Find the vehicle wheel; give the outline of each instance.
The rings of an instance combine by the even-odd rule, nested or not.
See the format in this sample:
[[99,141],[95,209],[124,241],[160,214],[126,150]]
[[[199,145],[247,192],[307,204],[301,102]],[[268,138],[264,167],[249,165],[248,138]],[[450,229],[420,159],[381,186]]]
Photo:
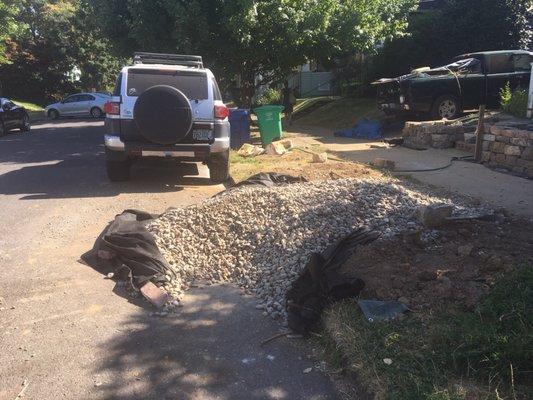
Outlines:
[[51,110],[49,110],[48,115],[49,118],[54,120],[59,118],[59,112],[57,110],[53,109]]
[[2,121],[0,121],[0,137],[6,136],[7,132],[4,125]]
[[223,153],[217,154],[212,155],[207,163],[209,169],[211,181],[215,183],[222,183],[227,181],[231,177],[229,172],[230,168],[229,154],[229,150]]
[[103,114],[102,110],[101,109],[97,107],[93,107],[90,111],[91,116],[94,118],[101,118]]
[[110,181],[114,182],[125,181],[129,180],[130,176],[130,167],[131,165],[128,159],[125,161],[106,161],[106,165],[107,175]]
[[434,120],[447,118],[449,120],[458,118],[462,112],[459,100],[455,96],[449,95],[444,95],[436,99],[433,105],[431,115]]
[[21,123],[20,130],[22,132],[29,132],[31,128],[31,124],[29,116],[26,113],[23,118]]

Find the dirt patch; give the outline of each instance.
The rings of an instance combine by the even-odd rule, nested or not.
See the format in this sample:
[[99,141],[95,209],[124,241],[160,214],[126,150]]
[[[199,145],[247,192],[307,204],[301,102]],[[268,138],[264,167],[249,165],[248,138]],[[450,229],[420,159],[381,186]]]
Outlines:
[[[250,176],[260,172],[274,172],[288,174],[298,176],[302,176],[311,181],[322,180],[336,179],[352,177],[380,177],[382,174],[363,164],[329,160],[325,163],[312,163],[312,154],[295,149],[280,156],[274,155],[264,155],[253,157],[244,158],[235,153],[231,153],[231,175],[236,182],[242,181]],[[309,146],[304,150],[318,153],[325,150],[317,147]]]
[[476,220],[450,224],[437,230],[427,230],[407,232],[387,240],[378,241],[361,248],[344,267],[356,271],[358,276],[367,283],[361,297],[385,300],[398,299],[408,303],[411,308],[424,314],[430,314],[435,310],[453,304],[471,309],[487,293],[498,278],[520,265],[531,264],[533,260],[533,249],[532,224],[526,220],[509,218],[497,213],[499,221],[482,221]]

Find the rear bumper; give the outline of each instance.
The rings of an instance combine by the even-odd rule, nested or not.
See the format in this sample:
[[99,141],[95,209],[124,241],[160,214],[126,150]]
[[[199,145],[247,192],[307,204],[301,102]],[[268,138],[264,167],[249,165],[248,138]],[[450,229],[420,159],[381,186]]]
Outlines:
[[229,137],[223,138],[215,138],[211,144],[207,143],[189,144],[177,144],[168,146],[139,142],[130,142],[124,143],[118,135],[104,135],[105,148],[109,151],[122,153],[125,157],[155,157],[170,158],[187,159],[193,161],[203,161],[207,159],[210,154],[215,154],[224,152],[229,149]]
[[230,147],[230,126],[228,121],[216,121],[213,125],[214,137],[213,141],[209,143],[205,142],[193,143],[179,143],[172,145],[162,145],[141,141],[123,141],[119,133],[109,133],[104,136],[104,141],[106,149],[110,151],[125,153],[126,156],[145,157],[187,158],[198,160],[203,160],[210,154],[226,152]]
[[390,103],[380,103],[379,105],[378,103],[378,108],[382,111],[390,113],[407,113],[412,111],[410,106],[408,105],[410,104]]

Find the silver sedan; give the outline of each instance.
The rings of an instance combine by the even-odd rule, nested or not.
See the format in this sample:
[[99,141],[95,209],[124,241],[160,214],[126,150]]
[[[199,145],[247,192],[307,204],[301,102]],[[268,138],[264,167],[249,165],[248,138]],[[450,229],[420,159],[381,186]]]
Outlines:
[[98,119],[104,115],[104,104],[110,100],[110,96],[104,93],[80,93],[67,96],[62,101],[48,105],[44,110],[45,115],[50,118],[55,119],[59,118],[61,116],[91,116]]

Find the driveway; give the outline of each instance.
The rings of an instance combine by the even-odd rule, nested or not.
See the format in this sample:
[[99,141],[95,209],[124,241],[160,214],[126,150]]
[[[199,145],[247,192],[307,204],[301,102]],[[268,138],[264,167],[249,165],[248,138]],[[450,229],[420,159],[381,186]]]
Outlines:
[[297,144],[318,145],[325,147],[332,154],[343,159],[363,163],[370,163],[376,158],[385,158],[395,162],[397,170],[410,171],[398,175],[409,175],[420,182],[484,201],[495,207],[503,207],[516,214],[528,218],[533,218],[533,180],[528,179],[492,170],[482,165],[471,162],[459,161],[446,168],[433,171],[416,172],[416,170],[434,169],[447,165],[452,157],[464,157],[472,154],[455,149],[429,149],[420,151],[402,147],[387,147],[380,141],[335,137],[329,129],[294,125],[290,132]]
[[194,289],[187,295],[181,313],[163,318],[152,315],[152,310],[144,301],[132,301],[110,280],[78,261],[80,255],[91,248],[94,240],[108,221],[124,209],[135,208],[155,213],[163,212],[168,207],[192,204],[223,190],[223,186],[210,184],[205,166],[193,164],[179,166],[169,163],[144,163],[134,167],[130,183],[110,184],[105,175],[102,140],[103,121],[66,120],[35,125],[29,134],[16,133],[0,138],[0,399],[13,400],[20,392],[26,399],[199,399],[336,399],[335,390],[327,377],[315,369],[305,374],[314,364],[310,348],[300,340],[283,338],[261,347],[260,342],[279,331],[279,326],[256,310],[254,300],[232,286],[214,286]]

